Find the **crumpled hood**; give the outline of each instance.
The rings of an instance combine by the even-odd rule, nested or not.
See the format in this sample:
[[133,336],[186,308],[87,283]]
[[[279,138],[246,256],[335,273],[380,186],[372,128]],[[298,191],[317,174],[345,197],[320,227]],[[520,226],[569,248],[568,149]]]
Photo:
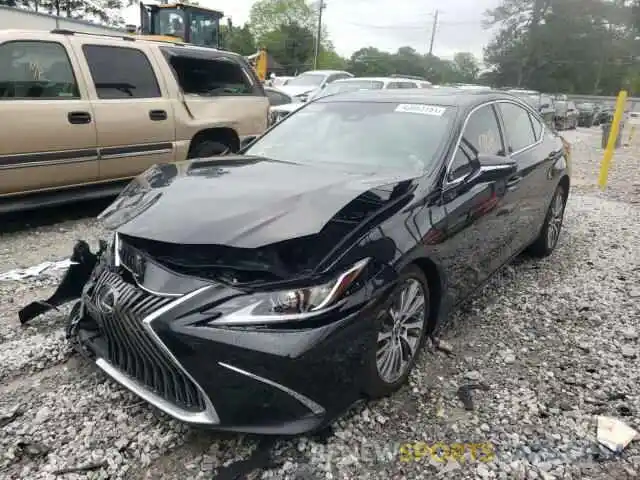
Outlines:
[[[119,233],[144,239],[177,244],[212,244],[243,248],[256,248],[282,241],[317,234],[337,214],[366,194],[367,209],[379,209],[390,200],[377,193],[376,187],[383,187],[388,197],[400,194],[398,186],[405,192],[409,182],[402,182],[416,177],[416,173],[347,173],[337,169],[313,167],[273,161],[252,157],[236,156],[193,162],[155,166],[134,180],[114,203],[101,215],[108,228],[115,228]],[[352,211],[344,214],[359,218]]]

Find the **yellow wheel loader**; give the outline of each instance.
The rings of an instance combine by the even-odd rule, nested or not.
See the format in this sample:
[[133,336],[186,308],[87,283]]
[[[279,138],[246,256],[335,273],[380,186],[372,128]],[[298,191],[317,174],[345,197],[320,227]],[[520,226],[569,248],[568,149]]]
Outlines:
[[[213,48],[220,48],[220,19],[225,15],[220,11],[206,8],[199,6],[182,3],[164,4],[144,4],[140,2],[140,34],[152,39],[180,43],[184,43]],[[246,58],[252,65],[261,81],[265,82],[267,71],[267,53],[262,48],[259,52]]]

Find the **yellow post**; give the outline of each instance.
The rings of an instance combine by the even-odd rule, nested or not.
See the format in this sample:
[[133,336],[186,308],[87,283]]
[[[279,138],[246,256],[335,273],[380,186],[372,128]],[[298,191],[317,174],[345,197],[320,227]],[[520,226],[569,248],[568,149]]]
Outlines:
[[613,158],[616,143],[627,97],[627,91],[621,90],[617,98],[616,106],[607,143],[602,162],[599,178],[599,185],[602,190],[605,190],[607,182],[610,165]]
[[262,48],[264,49],[260,49],[258,55],[256,59],[256,65],[255,69],[258,76],[260,80],[264,82],[266,80],[268,64],[267,53],[266,49]]

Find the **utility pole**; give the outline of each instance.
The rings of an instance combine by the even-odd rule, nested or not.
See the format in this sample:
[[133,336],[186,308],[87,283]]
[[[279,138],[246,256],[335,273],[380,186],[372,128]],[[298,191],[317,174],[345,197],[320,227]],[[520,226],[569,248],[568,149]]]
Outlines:
[[317,30],[315,47],[314,60],[314,70],[317,70],[318,66],[318,60],[320,51],[322,30],[322,14],[325,7],[324,0],[319,0],[319,9]]
[[432,27],[431,37],[429,51],[429,53],[430,57],[433,53],[433,50],[435,38],[438,22],[439,11],[437,9],[435,12],[434,19]]

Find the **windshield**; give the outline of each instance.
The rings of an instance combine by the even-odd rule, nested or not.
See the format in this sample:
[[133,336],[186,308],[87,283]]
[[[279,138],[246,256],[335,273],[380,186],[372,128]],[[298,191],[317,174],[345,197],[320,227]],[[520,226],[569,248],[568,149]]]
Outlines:
[[292,114],[253,144],[245,153],[254,156],[295,163],[342,167],[351,170],[409,169],[423,173],[432,163],[449,130],[455,111],[454,107],[445,107],[429,105],[368,102],[321,102],[309,104]]
[[292,79],[287,82],[287,86],[320,86],[324,80],[325,80],[326,76],[321,74],[303,74]]

